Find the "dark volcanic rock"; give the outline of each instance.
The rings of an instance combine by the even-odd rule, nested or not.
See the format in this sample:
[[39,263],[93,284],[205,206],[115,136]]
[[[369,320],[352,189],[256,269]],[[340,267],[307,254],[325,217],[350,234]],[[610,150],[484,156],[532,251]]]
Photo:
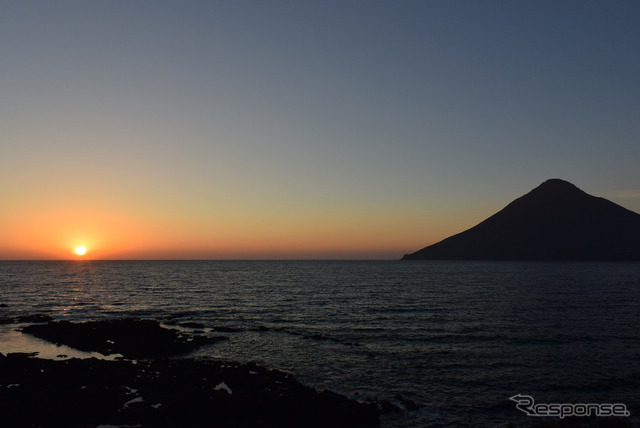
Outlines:
[[24,327],[23,332],[57,344],[63,344],[79,350],[90,352],[99,352],[105,355],[120,353],[126,358],[155,358],[183,354],[194,350],[204,345],[227,339],[223,337],[208,337],[197,335],[192,335],[161,327],[158,321],[152,320],[119,319],[115,320],[94,321],[79,323],[73,323],[66,321],[52,322]]
[[436,260],[640,260],[640,215],[605,199],[589,195],[568,182],[552,178],[525,195],[515,200],[502,210],[472,228],[411,254],[404,255],[403,260],[429,259]]
[[30,323],[45,323],[53,320],[53,318],[47,315],[41,314],[33,314],[35,315],[22,316],[17,318],[18,323],[19,322]]
[[194,427],[338,427],[375,426],[378,422],[378,412],[375,404],[363,404],[331,392],[318,392],[299,383],[290,375],[251,364],[222,363],[218,361],[185,359],[130,362],[126,361],[78,360],[52,361],[11,354],[4,358],[0,355],[0,412],[4,426],[19,427],[78,427],[105,424],[163,428],[181,426]]

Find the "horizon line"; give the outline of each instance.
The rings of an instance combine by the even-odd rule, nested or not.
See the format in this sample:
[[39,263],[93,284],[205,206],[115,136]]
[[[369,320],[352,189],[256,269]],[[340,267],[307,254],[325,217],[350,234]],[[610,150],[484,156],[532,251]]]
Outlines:
[[285,261],[396,261],[396,260],[400,261],[401,259],[350,259],[83,259],[79,258],[77,259],[0,259],[0,262],[109,262],[160,261],[169,261],[176,262],[180,261],[185,262],[208,261],[276,261],[280,262]]

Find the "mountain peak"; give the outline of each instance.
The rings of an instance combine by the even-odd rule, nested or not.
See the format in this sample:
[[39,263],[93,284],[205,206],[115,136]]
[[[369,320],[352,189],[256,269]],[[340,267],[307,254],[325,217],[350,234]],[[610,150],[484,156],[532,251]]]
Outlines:
[[565,180],[555,178],[547,180],[531,191],[510,203],[503,209],[472,228],[411,254],[404,255],[403,259],[457,259],[480,260],[640,260],[640,215],[604,199],[590,195]]
[[555,205],[565,205],[569,210],[572,205],[574,210],[579,205],[589,199],[596,198],[583,191],[573,184],[567,181],[561,179],[553,178],[545,181],[537,187],[521,197],[513,201],[508,207],[515,204],[527,204],[529,210],[539,207]]
[[553,178],[545,181],[532,191],[552,193],[574,193],[587,194],[573,184],[567,181],[557,178]]
[[570,190],[579,189],[573,184],[569,182],[562,179],[556,178],[552,178],[545,181],[537,187],[539,189]]

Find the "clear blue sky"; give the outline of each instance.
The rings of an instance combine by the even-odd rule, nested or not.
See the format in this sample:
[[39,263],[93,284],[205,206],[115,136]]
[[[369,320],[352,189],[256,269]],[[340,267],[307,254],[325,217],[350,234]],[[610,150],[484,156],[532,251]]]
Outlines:
[[[640,212],[640,1],[33,1],[0,1],[0,194],[0,257],[42,257],[36,246],[54,246],[54,237],[41,244],[19,230],[41,230],[41,234],[89,236],[100,247],[97,229],[107,230],[121,223],[137,229],[149,226],[134,249],[111,241],[103,257],[348,257],[395,258],[472,226],[548,178],[564,178],[589,192]],[[72,223],[86,222],[82,233],[55,224],[66,218]]]

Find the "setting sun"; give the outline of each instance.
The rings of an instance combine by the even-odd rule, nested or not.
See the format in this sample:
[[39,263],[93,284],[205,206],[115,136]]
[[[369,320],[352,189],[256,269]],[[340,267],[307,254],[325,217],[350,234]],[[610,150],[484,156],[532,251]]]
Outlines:
[[85,254],[87,250],[86,249],[86,248],[81,246],[79,247],[78,247],[74,250],[75,254],[79,255],[81,256]]

